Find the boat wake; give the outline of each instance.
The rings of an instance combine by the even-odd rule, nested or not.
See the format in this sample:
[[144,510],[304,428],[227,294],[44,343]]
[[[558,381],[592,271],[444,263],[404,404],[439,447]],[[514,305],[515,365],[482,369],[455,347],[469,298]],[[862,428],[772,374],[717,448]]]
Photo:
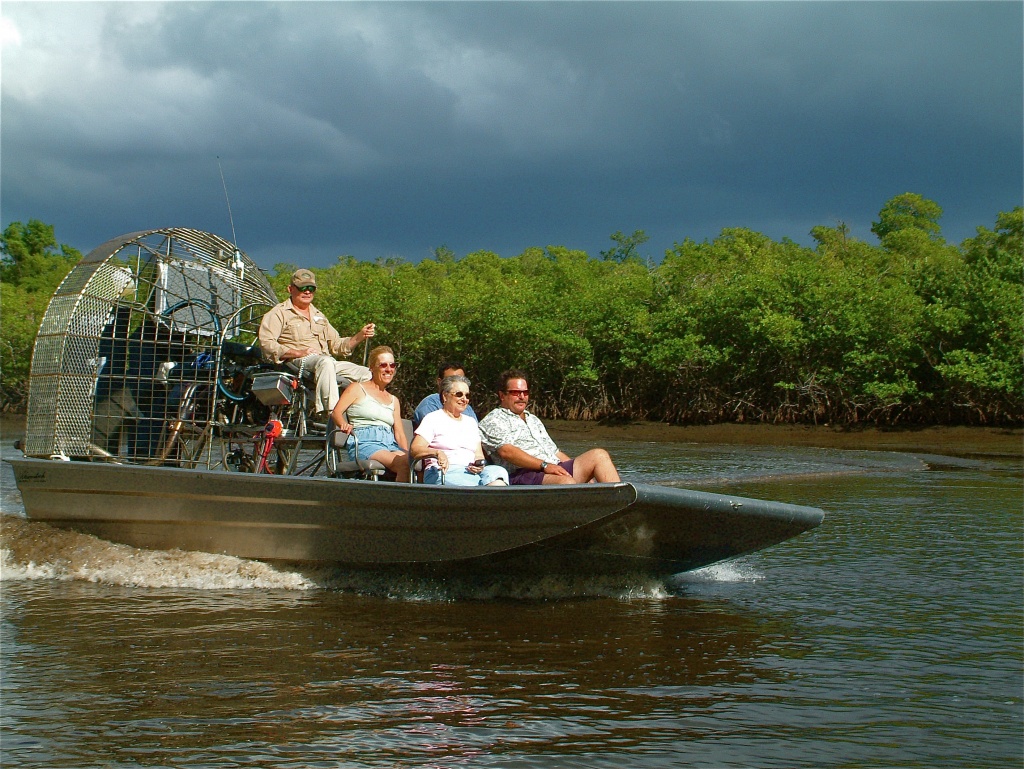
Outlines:
[[0,581],[50,580],[87,582],[124,587],[217,590],[281,590],[298,591],[329,590],[409,601],[440,602],[466,600],[543,600],[604,597],[622,600],[664,600],[695,583],[752,581],[761,577],[747,568],[731,564],[720,564],[676,577],[668,583],[644,576],[590,576],[568,575],[434,578],[418,575],[393,573],[381,574],[327,568],[311,569],[291,569],[231,556],[177,550],[151,551],[109,542],[93,536],[57,528],[16,515],[1,515],[0,520]]
[[757,582],[763,580],[763,574],[747,563],[740,561],[732,561],[710,565],[703,568],[677,575],[671,579],[671,584],[675,586],[698,585],[713,583],[740,583]]
[[113,543],[88,535],[60,529],[14,515],[0,516],[0,581],[41,579],[101,583],[111,585],[156,588],[173,587],[217,590],[228,589],[275,589],[304,590],[317,587],[298,574],[279,571],[264,563],[227,556],[177,550],[151,551]]

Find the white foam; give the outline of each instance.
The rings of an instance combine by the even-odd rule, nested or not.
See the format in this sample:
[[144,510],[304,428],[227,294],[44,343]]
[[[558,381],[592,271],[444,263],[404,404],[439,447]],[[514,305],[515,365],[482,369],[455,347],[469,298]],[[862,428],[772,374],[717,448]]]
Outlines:
[[2,516],[3,547],[0,551],[0,580],[74,580],[123,586],[152,587],[180,587],[217,590],[230,589],[273,589],[306,590],[317,586],[298,573],[277,570],[265,563],[228,556],[182,551],[149,551],[112,543],[87,535],[59,529],[15,516]]
[[60,577],[52,564],[45,564],[39,565],[32,561],[25,563],[17,563],[9,549],[3,547],[0,551],[0,581],[13,581],[42,579],[47,580],[59,579]]
[[750,565],[739,561],[727,561],[677,575],[673,578],[673,582],[681,584],[706,583],[727,583],[756,582],[761,580],[765,577]]
[[[541,577],[501,576],[433,577],[410,574],[372,573],[334,569],[287,569],[232,556],[175,550],[151,551],[113,543],[95,537],[54,527],[18,516],[0,516],[0,580],[43,580],[74,581],[147,588],[185,588],[205,590],[272,589],[303,591],[321,589],[372,595],[406,601],[442,602],[460,600],[549,600],[602,597],[624,601],[665,600],[674,594],[662,581],[638,575],[581,576],[577,575],[550,575]],[[749,581],[760,577],[745,567],[727,564],[686,575],[687,581]]]

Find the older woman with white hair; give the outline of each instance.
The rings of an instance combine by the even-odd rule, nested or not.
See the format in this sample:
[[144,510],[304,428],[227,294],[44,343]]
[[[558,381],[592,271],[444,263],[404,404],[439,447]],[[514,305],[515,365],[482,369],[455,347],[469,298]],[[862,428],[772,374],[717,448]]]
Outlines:
[[410,451],[414,460],[424,460],[424,483],[436,485],[477,486],[497,486],[508,485],[507,470],[497,465],[486,465],[477,420],[464,413],[469,403],[470,381],[462,374],[445,377],[441,384],[442,408],[426,415],[416,430]]

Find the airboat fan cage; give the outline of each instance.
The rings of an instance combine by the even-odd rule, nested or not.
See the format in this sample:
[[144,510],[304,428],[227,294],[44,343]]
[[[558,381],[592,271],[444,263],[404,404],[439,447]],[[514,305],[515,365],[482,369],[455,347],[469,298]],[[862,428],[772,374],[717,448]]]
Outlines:
[[158,463],[186,402],[194,412],[187,415],[194,426],[204,430],[211,399],[194,397],[198,389],[218,382],[224,348],[253,349],[260,318],[277,301],[266,277],[250,258],[228,241],[212,234],[183,227],[134,232],[105,242],[85,256],[64,279],[47,308],[36,339],[31,369],[25,447],[27,457],[102,458],[135,463]]

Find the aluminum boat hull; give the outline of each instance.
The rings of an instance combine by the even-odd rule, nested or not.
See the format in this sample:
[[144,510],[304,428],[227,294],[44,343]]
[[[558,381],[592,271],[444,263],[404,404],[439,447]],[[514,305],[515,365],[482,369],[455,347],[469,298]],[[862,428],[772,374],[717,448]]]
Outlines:
[[460,488],[301,477],[284,477],[212,471],[23,458],[10,460],[28,518],[141,548],[201,551],[273,562],[326,565],[359,569],[452,572],[567,574],[633,573],[662,577],[711,564],[780,543],[820,524],[825,514],[816,508],[704,492],[625,482],[562,487]]

